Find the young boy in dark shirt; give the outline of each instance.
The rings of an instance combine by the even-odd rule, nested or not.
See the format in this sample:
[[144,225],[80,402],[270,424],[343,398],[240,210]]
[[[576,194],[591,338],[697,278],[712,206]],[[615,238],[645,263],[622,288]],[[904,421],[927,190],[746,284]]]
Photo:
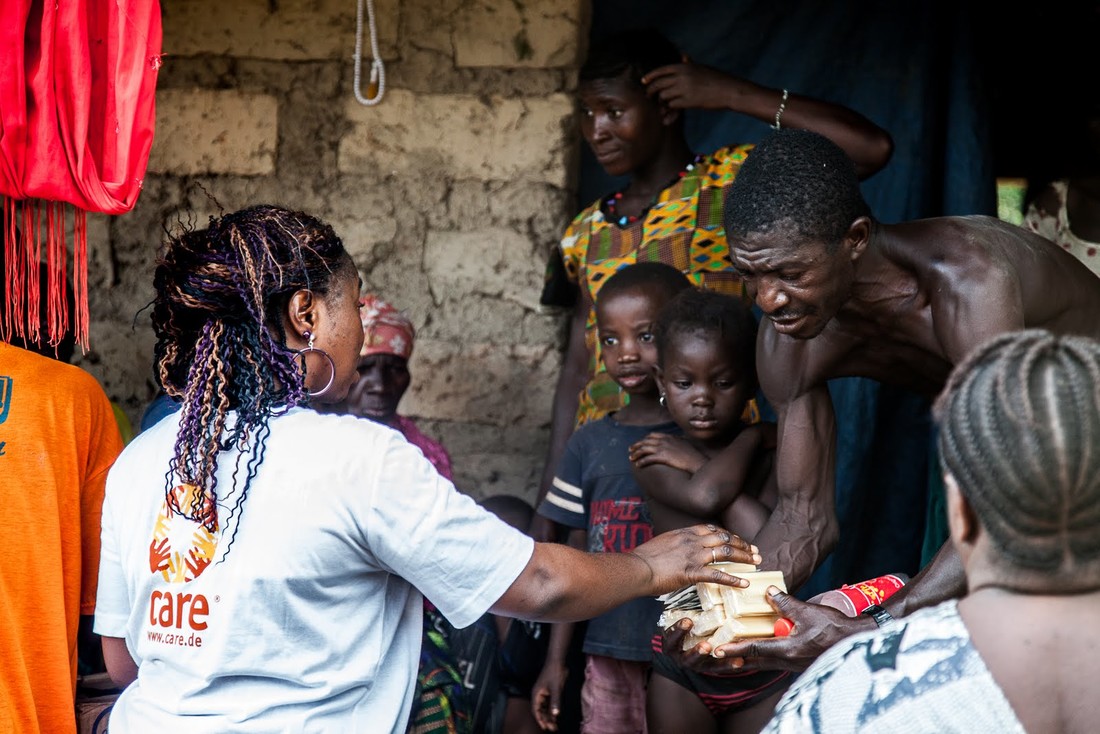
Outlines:
[[[652,536],[652,528],[642,492],[633,477],[628,447],[652,432],[674,432],[678,430],[660,401],[653,368],[657,357],[654,328],[660,309],[677,293],[693,286],[677,268],[649,261],[620,269],[602,286],[596,306],[597,331],[602,359],[609,375],[630,396],[627,406],[576,431],[571,437],[547,495],[537,510],[542,516],[571,529],[568,542],[575,547],[593,552],[628,552]],[[638,599],[588,622],[584,645],[586,657],[585,678],[582,690],[582,731],[645,731],[646,684],[652,655],[651,641],[662,606],[654,599]],[[535,687],[532,704],[542,728],[555,731],[560,697],[566,671],[565,658],[574,626],[560,623],[552,630],[546,664]]]

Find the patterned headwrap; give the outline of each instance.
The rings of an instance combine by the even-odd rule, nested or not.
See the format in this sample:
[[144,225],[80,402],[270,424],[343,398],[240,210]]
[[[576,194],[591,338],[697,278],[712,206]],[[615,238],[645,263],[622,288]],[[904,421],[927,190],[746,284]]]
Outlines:
[[406,316],[392,305],[372,294],[360,298],[360,313],[364,334],[364,342],[360,354],[361,358],[372,354],[389,354],[408,359],[412,354],[415,332],[412,323]]

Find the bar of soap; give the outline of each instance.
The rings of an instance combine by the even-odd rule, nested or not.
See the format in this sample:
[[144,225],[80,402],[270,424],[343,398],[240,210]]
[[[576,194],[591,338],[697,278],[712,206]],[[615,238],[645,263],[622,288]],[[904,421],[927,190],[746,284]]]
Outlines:
[[[696,588],[702,608],[706,611],[716,606],[723,604],[723,590],[730,588],[717,583],[701,582],[696,584]],[[718,562],[707,565],[734,576],[744,577],[748,574],[758,573],[756,565],[731,562]]]
[[722,600],[728,617],[737,617],[757,615],[770,615],[775,613],[766,598],[766,591],[768,587],[773,585],[786,592],[785,582],[781,571],[764,571],[741,574],[749,583],[749,587],[741,588],[725,586],[720,587]]
[[771,614],[727,619],[718,629],[706,639],[714,648],[735,641],[752,638],[762,638],[774,636],[774,627],[779,615]]
[[708,610],[704,610],[696,616],[692,618],[693,625],[692,634],[704,637],[711,634],[719,628],[726,621],[726,614],[724,609],[720,606]]
[[693,623],[692,631],[684,638],[683,650],[689,650],[705,640],[714,647],[743,639],[771,637],[775,636],[776,622],[780,619],[766,599],[766,590],[773,585],[786,592],[786,586],[781,571],[757,571],[754,565],[723,562],[708,565],[718,566],[726,572],[744,579],[750,584],[743,589],[708,582],[698,583],[660,598],[666,605],[658,623],[666,629],[685,617]]

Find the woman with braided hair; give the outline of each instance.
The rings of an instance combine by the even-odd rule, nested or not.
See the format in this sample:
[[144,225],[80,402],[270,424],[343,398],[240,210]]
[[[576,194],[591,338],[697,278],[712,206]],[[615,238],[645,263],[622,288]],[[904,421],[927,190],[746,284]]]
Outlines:
[[657,537],[629,554],[583,554],[562,545],[537,544],[463,496],[400,434],[375,422],[311,411],[306,404],[342,400],[355,380],[363,333],[358,312],[359,282],[353,263],[333,229],[310,215],[273,206],[256,206],[212,220],[208,228],[170,237],[156,265],[153,319],[158,373],[166,393],[181,402],[180,411],[139,435],[110,470],[104,503],[96,623],[108,670],[124,690],[110,715],[111,732],[403,732],[411,704],[420,643],[423,593],[455,626],[467,626],[486,612],[549,621],[587,619],[637,596],[656,595],[703,579],[741,586],[744,582],[707,566],[716,559],[759,563],[758,550],[722,529],[702,525]]
[[808,669],[780,703],[768,732],[844,732],[874,730],[897,732],[1093,732],[1100,717],[1100,701],[1095,694],[1100,661],[1095,652],[1100,644],[1100,341],[1034,329],[1002,334],[979,347],[954,370],[934,409],[940,425],[939,444],[946,486],[951,537],[965,569],[967,596],[916,612],[873,632],[854,636],[831,648]]

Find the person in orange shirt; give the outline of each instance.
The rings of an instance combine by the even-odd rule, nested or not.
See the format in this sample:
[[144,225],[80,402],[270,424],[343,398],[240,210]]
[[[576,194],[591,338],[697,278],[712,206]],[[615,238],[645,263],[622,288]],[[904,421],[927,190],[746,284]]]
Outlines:
[[122,443],[110,402],[95,378],[80,368],[0,341],[0,501],[5,509],[0,515],[0,531],[5,551],[0,562],[0,615],[0,647],[3,651],[3,664],[0,668],[0,732],[66,734],[77,732],[74,705],[77,670],[77,637],[81,615],[92,615],[95,606],[100,538],[100,514],[107,471],[122,449]]

